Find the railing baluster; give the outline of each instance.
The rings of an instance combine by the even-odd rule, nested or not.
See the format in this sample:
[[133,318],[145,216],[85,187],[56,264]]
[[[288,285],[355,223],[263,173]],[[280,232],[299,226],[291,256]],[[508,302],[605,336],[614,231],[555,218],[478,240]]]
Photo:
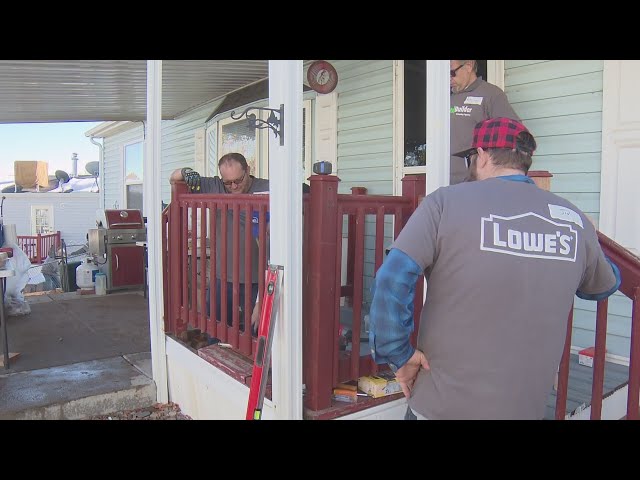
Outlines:
[[603,395],[605,361],[606,349],[607,316],[608,310],[608,299],[597,301],[596,329],[595,336],[595,350],[593,364],[593,376],[591,406],[591,420],[597,420],[601,419]]
[[570,364],[572,329],[574,306],[572,302],[568,317],[564,348],[557,374],[558,376],[556,397],[555,416],[555,420],[564,420],[566,415],[566,407],[568,391],[568,383]]

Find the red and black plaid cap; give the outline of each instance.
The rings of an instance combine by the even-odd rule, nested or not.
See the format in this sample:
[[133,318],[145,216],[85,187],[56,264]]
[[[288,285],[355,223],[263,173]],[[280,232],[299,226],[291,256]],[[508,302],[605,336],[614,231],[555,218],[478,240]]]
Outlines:
[[516,120],[504,117],[497,117],[499,118],[487,119],[477,124],[474,129],[472,148],[453,154],[455,156],[464,157],[470,151],[479,147],[484,149],[493,148],[503,148],[514,149],[516,146],[516,137],[521,131],[529,131],[524,125]]

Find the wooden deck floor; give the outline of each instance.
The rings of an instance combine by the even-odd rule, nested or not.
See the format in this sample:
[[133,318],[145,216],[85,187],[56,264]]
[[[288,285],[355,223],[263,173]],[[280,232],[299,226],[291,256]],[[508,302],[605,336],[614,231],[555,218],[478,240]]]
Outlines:
[[[566,414],[571,414],[582,405],[588,406],[591,402],[593,368],[578,364],[578,354],[572,354],[570,360],[570,366],[568,390],[566,410]],[[628,381],[628,367],[622,365],[606,362],[605,365],[605,374],[603,391],[605,395]],[[555,419],[555,413],[556,391],[553,389],[548,398],[545,419]]]

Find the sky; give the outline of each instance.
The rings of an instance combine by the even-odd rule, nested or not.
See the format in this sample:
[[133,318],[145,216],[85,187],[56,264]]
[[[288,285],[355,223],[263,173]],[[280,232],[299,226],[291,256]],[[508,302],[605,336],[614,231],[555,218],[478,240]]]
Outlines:
[[[35,123],[13,124],[0,124],[0,180],[13,180],[15,160],[37,160],[47,162],[49,175],[54,175],[56,170],[63,170],[71,174],[72,164],[71,160],[73,152],[78,154],[78,175],[87,174],[85,167],[86,163],[99,160],[99,147],[91,143],[84,133],[102,122],[66,122],[64,123]],[[96,139],[100,144],[103,139]]]

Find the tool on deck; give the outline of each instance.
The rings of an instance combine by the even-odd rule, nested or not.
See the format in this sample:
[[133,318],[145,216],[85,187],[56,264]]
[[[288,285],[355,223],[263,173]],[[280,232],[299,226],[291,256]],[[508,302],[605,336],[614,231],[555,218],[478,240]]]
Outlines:
[[269,265],[267,272],[258,330],[257,349],[254,360],[246,417],[246,420],[261,420],[263,403],[267,384],[270,365],[271,350],[278,306],[282,282],[283,266]]

